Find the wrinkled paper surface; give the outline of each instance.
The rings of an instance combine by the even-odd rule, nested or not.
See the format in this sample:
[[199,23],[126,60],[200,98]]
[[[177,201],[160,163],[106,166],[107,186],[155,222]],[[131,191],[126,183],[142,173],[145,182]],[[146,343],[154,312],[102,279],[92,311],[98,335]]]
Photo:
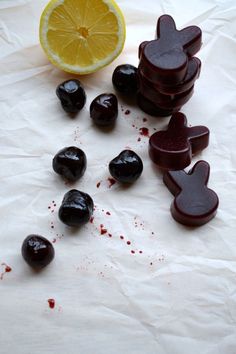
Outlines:
[[[1,177],[0,192],[0,262],[1,266],[0,295],[0,353],[35,354],[48,353],[67,354],[158,354],[236,354],[236,182],[235,178],[236,158],[236,5],[234,0],[188,0],[148,1],[121,0],[117,1],[124,13],[127,25],[127,38],[124,51],[116,61],[96,74],[80,78],[87,93],[86,107],[72,120],[61,108],[54,89],[60,82],[74,76],[62,72],[49,63],[39,44],[38,33],[39,18],[46,0],[0,0],[0,135]],[[184,227],[173,220],[169,210],[173,197],[162,182],[162,176],[148,159],[148,137],[140,135],[139,129],[147,126],[150,134],[166,126],[170,118],[155,119],[119,98],[119,116],[115,128],[109,132],[102,131],[93,125],[89,116],[89,104],[99,93],[114,91],[111,81],[113,69],[120,63],[138,64],[137,50],[140,42],[153,39],[157,18],[164,13],[172,15],[179,29],[192,24],[200,26],[203,32],[203,47],[197,55],[202,60],[202,71],[192,98],[182,109],[191,125],[207,125],[211,133],[209,147],[193,159],[192,166],[199,158],[208,161],[211,166],[209,186],[218,193],[220,200],[217,216],[206,225],[193,229]],[[71,230],[58,221],[57,212],[64,194],[73,187],[91,194],[96,206],[93,222],[76,231]],[[128,188],[109,184],[108,162],[127,146],[133,149],[143,158],[144,171],[140,179]],[[71,145],[80,146],[87,154],[88,166],[84,177],[73,185],[66,184],[51,168],[52,158],[59,149]],[[40,273],[34,273],[22,259],[20,250],[23,239],[30,233],[42,234],[55,243],[55,261]],[[49,298],[55,299],[55,308],[50,310],[48,303]],[[100,235],[101,223],[108,233]],[[12,272],[5,272],[6,265],[12,268]]]

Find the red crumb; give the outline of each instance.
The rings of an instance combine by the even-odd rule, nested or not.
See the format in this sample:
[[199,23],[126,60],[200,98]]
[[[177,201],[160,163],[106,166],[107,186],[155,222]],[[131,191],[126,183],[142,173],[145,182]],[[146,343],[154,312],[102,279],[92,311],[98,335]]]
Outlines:
[[114,179],[109,177],[107,180],[108,180],[109,184],[109,188],[111,188],[116,182],[116,180]]
[[100,227],[100,234],[103,235],[107,233],[107,229],[105,229],[103,224],[101,224]]
[[139,253],[142,254],[144,252],[140,250]]
[[130,253],[135,254],[135,251],[133,250],[130,251],[132,252]]
[[107,210],[106,215],[110,215],[112,214],[108,211]]
[[98,189],[100,187],[101,183],[102,182],[98,182],[96,186]]
[[120,238],[121,239],[123,240],[124,238],[125,237],[121,235]]
[[48,300],[49,308],[53,309],[55,306],[55,300],[53,299],[48,299],[47,302]]
[[131,243],[131,241],[127,241],[127,245],[130,245]]
[[94,219],[94,217],[91,217],[90,219],[90,223],[93,223]]
[[141,140],[140,136],[137,140],[139,143]]
[[124,113],[126,114],[124,115],[129,115],[130,114],[130,110],[127,109]]
[[5,272],[7,273],[12,271],[12,268],[10,266],[6,265],[5,268]]
[[140,135],[144,136],[149,137],[149,132],[148,128],[144,127],[143,127],[139,129]]
[[147,122],[147,118],[143,118],[143,122]]
[[112,237],[112,234],[108,233],[108,236],[111,237]]
[[151,261],[150,265],[152,266],[153,264]]

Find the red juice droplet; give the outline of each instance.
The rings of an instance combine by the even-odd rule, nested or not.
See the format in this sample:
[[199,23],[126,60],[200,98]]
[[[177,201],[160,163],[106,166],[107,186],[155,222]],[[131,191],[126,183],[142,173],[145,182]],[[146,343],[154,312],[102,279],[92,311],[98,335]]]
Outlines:
[[108,211],[107,210],[106,215],[110,215],[109,216],[112,214]]
[[93,223],[94,219],[94,217],[91,217],[90,219],[90,223]]
[[100,187],[101,183],[102,182],[98,182],[96,186],[98,189]]
[[5,272],[7,273],[12,271],[12,268],[10,266],[6,265],[5,268]]
[[53,299],[48,299],[47,302],[48,300],[49,308],[53,309],[55,306],[55,300]]
[[139,129],[140,135],[147,137],[149,137],[149,132],[148,128],[144,127],[143,127]]
[[124,238],[125,237],[121,235],[120,238],[121,239],[123,240]]
[[129,115],[130,114],[130,110],[127,109],[125,112],[125,115]]
[[127,245],[130,245],[131,243],[131,241],[127,241]]
[[132,252],[130,253],[135,254],[135,251],[133,250],[130,251]]

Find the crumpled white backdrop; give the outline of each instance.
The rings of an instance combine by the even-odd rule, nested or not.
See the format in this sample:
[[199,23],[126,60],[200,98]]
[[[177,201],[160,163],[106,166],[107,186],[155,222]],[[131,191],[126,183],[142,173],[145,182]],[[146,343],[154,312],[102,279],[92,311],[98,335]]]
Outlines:
[[[87,93],[87,105],[74,120],[69,118],[61,108],[55,93],[56,86],[63,80],[71,77],[52,66],[47,60],[39,44],[38,35],[39,16],[47,0],[0,0],[0,154],[1,158],[0,179],[0,264],[7,263],[13,270],[4,274],[5,265],[0,265],[0,353],[33,354],[49,353],[88,354],[190,354],[236,354],[236,181],[235,177],[236,159],[236,5],[234,0],[192,0],[147,1],[123,0],[117,1],[126,16],[127,38],[124,51],[116,61],[96,74],[81,78]],[[137,50],[140,42],[153,38],[157,17],[165,13],[173,15],[179,29],[193,23],[203,29],[203,45],[198,55],[202,62],[201,76],[196,83],[194,96],[182,109],[191,125],[206,124],[211,132],[209,147],[193,160],[205,159],[211,166],[209,186],[218,193],[220,200],[217,216],[209,223],[197,229],[185,228],[172,219],[169,209],[173,197],[164,185],[160,174],[150,161],[147,154],[148,138],[139,135],[139,128],[148,126],[150,133],[167,125],[169,119],[151,118],[119,97],[120,109],[117,124],[112,132],[104,132],[94,127],[89,116],[89,105],[94,97],[103,92],[114,92],[111,81],[112,72],[117,65],[123,63],[138,64]],[[73,187],[89,193],[97,206],[94,216],[94,222],[73,233],[57,219],[58,208],[65,192]],[[116,184],[109,188],[107,165],[126,145],[135,150],[144,160],[143,176],[128,189]],[[84,177],[73,186],[66,185],[51,169],[52,156],[60,149],[71,144],[81,147],[87,154],[88,166]],[[54,240],[56,254],[54,262],[40,273],[33,273],[22,259],[20,250],[23,239],[30,233],[37,233]],[[113,235],[100,235],[100,223]],[[55,309],[49,309],[48,298],[55,298]],[[132,112],[128,115],[123,114],[126,109]],[[95,186],[101,181],[100,187]]]

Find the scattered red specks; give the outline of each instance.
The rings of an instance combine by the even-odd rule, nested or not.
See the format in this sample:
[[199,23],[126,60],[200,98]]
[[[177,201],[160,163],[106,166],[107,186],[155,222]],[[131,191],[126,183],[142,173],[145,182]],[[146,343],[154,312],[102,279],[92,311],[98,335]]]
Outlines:
[[93,223],[94,219],[94,217],[91,217],[90,219],[90,223]]
[[99,188],[101,184],[101,182],[98,182],[96,185],[97,188]]
[[81,143],[79,140],[79,127],[76,127],[75,131],[74,129],[74,141],[76,142],[80,142]]
[[147,122],[147,118],[143,118],[143,122]]
[[107,210],[106,215],[110,216],[112,214],[108,211]]
[[143,127],[139,129],[140,135],[147,137],[149,137],[149,129],[145,127]]
[[122,235],[120,235],[120,239],[123,240],[124,240],[124,236]]
[[130,251],[132,252],[130,253],[135,254],[135,251],[133,250]]
[[116,180],[114,179],[109,177],[107,180],[108,180],[109,184],[109,188],[111,188],[116,182]]
[[102,235],[107,234],[107,229],[103,227],[105,226],[102,224],[100,224],[100,234]]
[[52,212],[50,213],[54,213],[56,206],[56,205],[55,201],[52,201],[48,207],[48,209]]
[[4,271],[0,274],[0,280],[3,280],[4,275],[7,273],[11,272],[12,270],[12,268],[8,265],[6,263],[2,263],[1,266],[5,267]]
[[56,243],[57,241],[62,239],[64,236],[64,234],[58,235],[60,234],[56,234],[56,238],[55,236],[52,240],[52,243]]
[[129,115],[131,113],[130,110],[127,109],[124,113],[126,114],[124,115]]
[[131,241],[127,241],[127,245],[131,245]]
[[49,308],[54,309],[55,305],[55,300],[53,299],[49,299],[47,300],[48,302]]

